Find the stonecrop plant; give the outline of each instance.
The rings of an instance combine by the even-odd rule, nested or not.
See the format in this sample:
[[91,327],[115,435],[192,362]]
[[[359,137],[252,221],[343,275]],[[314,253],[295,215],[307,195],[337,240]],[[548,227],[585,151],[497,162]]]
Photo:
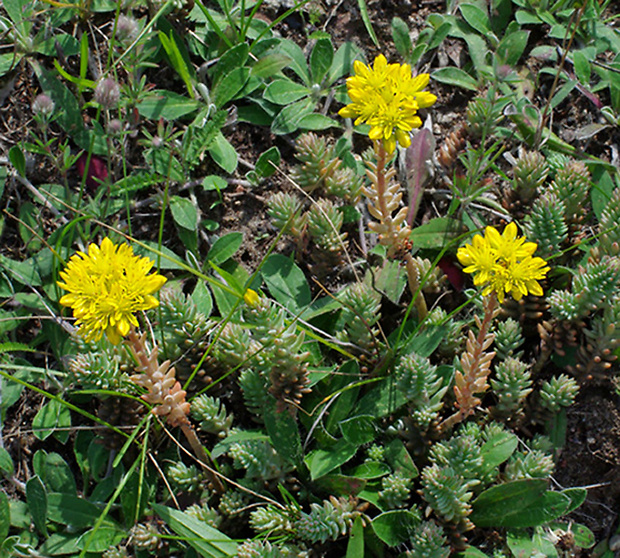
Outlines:
[[[620,343],[620,178],[613,157],[617,136],[619,33],[606,2],[460,1],[420,25],[414,18],[374,21],[396,7],[348,1],[331,6],[303,1],[291,6],[262,2],[56,2],[5,0],[0,8],[0,145],[9,145],[0,161],[3,249],[0,260],[0,555],[108,558],[180,557],[229,558],[562,558],[591,556],[613,558],[617,494],[604,483],[614,477]],[[368,35],[346,22],[359,16]]]

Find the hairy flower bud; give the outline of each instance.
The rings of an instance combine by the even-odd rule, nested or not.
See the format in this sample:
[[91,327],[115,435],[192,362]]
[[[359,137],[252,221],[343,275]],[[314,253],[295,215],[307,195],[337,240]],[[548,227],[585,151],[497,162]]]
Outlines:
[[94,98],[96,102],[102,106],[102,108],[109,110],[114,108],[117,106],[120,99],[120,89],[118,84],[113,78],[105,78],[100,80],[95,89]]
[[43,118],[48,119],[53,113],[55,108],[55,104],[49,96],[45,94],[39,94],[35,99],[32,104],[32,110],[35,115]]

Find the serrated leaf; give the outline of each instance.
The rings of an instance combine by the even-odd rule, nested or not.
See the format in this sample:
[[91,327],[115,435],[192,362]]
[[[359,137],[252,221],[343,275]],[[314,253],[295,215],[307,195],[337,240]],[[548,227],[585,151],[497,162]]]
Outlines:
[[463,70],[455,67],[445,67],[434,71],[431,75],[432,78],[442,83],[459,87],[473,91],[478,91],[478,82],[473,77]]
[[150,173],[143,171],[136,171],[136,172],[128,176],[117,181],[110,187],[110,195],[130,194],[159,184],[162,182],[162,176],[158,173]]
[[223,533],[211,527],[204,522],[185,513],[159,504],[152,504],[153,509],[177,535],[181,536],[199,555],[208,558],[224,558],[236,556],[238,544]]
[[291,259],[279,254],[272,254],[267,259],[261,269],[262,276],[271,294],[275,300],[291,311],[293,314],[297,314],[311,302],[311,292],[305,276],[303,272]]
[[232,257],[236,253],[243,243],[243,233],[239,232],[231,232],[216,240],[207,255],[206,260],[216,265],[220,265]]
[[172,196],[170,199],[170,207],[173,218],[176,224],[181,227],[188,230],[193,231],[197,230],[198,220],[198,213],[197,209],[190,199],[177,196]]

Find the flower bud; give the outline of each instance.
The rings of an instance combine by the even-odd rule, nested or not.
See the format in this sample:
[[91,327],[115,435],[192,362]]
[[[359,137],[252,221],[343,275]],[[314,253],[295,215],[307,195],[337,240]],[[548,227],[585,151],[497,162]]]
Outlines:
[[105,109],[112,109],[116,107],[120,98],[120,89],[118,83],[111,78],[105,78],[100,80],[96,87],[94,95],[95,101]]
[[32,110],[35,115],[46,119],[50,117],[53,113],[55,108],[55,104],[49,96],[45,94],[39,94],[37,96],[32,104]]
[[120,15],[117,22],[115,38],[121,43],[130,43],[138,36],[138,22],[134,18],[123,15]]

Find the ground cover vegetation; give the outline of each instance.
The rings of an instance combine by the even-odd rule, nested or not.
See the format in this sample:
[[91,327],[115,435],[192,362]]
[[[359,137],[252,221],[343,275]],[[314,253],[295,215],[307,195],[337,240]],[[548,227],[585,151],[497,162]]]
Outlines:
[[617,357],[620,350],[620,184],[618,157],[620,106],[620,39],[613,2],[592,0],[469,0],[430,5],[303,1],[294,5],[256,1],[4,0],[0,13],[1,128],[0,191],[4,211],[0,217],[0,556],[336,557],[613,557],[620,546],[616,520],[620,501],[620,412]]

